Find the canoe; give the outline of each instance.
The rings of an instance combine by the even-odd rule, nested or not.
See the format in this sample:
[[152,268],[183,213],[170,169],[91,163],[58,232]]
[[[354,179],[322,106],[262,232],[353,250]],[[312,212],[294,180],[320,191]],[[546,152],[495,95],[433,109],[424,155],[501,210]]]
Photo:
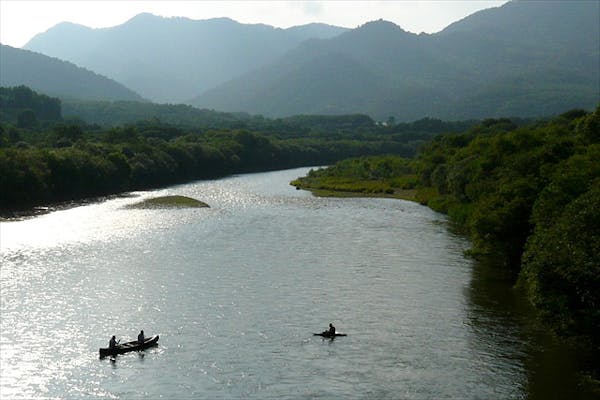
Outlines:
[[154,346],[156,346],[160,335],[156,335],[149,338],[145,339],[144,343],[139,343],[137,340],[120,344],[113,348],[100,348],[99,353],[101,358],[106,356],[126,353],[132,351],[136,351],[145,349]]
[[347,334],[341,333],[335,333],[333,336],[331,333],[327,332],[323,332],[321,333],[316,333],[312,334],[315,336],[319,336],[329,338],[337,337],[342,336],[347,336]]

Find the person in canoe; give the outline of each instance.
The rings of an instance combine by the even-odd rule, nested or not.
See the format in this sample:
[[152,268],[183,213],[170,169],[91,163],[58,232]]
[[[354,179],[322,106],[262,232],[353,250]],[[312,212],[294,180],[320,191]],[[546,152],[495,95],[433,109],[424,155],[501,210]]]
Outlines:
[[113,335],[110,340],[109,343],[109,348],[112,349],[116,347],[118,343],[116,340],[116,336]]
[[139,343],[144,343],[145,339],[144,332],[142,329],[138,335],[137,339]]

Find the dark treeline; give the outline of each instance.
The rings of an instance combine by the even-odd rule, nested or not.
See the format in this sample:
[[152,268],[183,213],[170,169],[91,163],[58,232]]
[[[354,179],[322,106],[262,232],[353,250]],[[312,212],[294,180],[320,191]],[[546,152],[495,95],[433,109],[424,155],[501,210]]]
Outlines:
[[428,143],[419,159],[418,170],[422,184],[435,187],[435,193],[428,198],[428,204],[445,212],[467,229],[473,239],[474,253],[491,254],[504,260],[504,265],[516,272],[519,284],[527,293],[531,301],[558,332],[567,335],[584,335],[596,341],[596,347],[600,344],[600,220],[600,107],[593,113],[576,110],[564,114],[549,122],[518,128],[505,120],[496,120],[461,135],[444,135]]
[[30,128],[38,125],[40,121],[56,121],[62,119],[61,112],[61,103],[59,99],[36,93],[29,88],[24,86],[9,88],[0,87],[0,121],[13,121],[19,128]]
[[[329,141],[313,139],[298,139],[280,140],[244,130],[210,131],[203,133],[188,132],[165,125],[128,126],[90,132],[79,126],[62,124],[54,126],[45,136],[43,144],[34,145],[23,140],[23,134],[18,142],[0,149],[0,208],[7,210],[29,207],[54,202],[153,187],[184,181],[222,176],[231,173],[286,168],[295,166],[328,164],[345,157],[371,154],[394,153],[408,155],[413,151],[409,146],[386,140],[364,142],[353,140],[341,140]],[[11,137],[0,127],[0,140],[6,144]]]
[[[39,205],[118,193],[199,179],[218,177],[233,173],[287,168],[306,165],[326,165],[344,158],[380,154],[394,154],[409,157],[414,155],[418,146],[435,133],[430,130],[411,131],[405,127],[397,131],[392,127],[378,125],[365,115],[332,116],[301,116],[274,120],[243,114],[229,114],[178,106],[123,102],[105,103],[85,103],[97,114],[118,108],[129,118],[140,116],[136,110],[148,110],[147,118],[137,122],[110,127],[95,123],[90,124],[81,119],[61,119],[61,101],[34,92],[25,87],[2,88],[2,116],[0,122],[0,210],[6,215],[17,210],[26,210]],[[181,119],[168,124],[160,119],[164,116]]]
[[344,160],[327,169],[316,170],[292,184],[311,189],[354,190],[388,194],[410,192],[408,196],[445,213],[472,237],[473,256],[489,256],[514,273],[515,280],[556,332],[570,337],[589,338],[597,351],[600,342],[600,221],[600,106],[593,114],[578,109],[561,115],[550,121],[542,121],[519,127],[509,119],[490,119],[460,134],[446,134],[438,136],[426,144],[414,160],[404,160],[394,157],[372,157]]

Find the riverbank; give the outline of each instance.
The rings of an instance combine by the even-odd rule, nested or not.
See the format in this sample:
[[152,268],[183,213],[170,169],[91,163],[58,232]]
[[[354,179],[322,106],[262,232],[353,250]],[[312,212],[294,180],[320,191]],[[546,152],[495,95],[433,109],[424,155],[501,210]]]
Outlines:
[[414,171],[412,160],[391,156],[381,156],[376,158],[372,157],[365,157],[358,159],[343,160],[329,167],[310,170],[306,176],[297,178],[289,183],[297,189],[310,190],[315,196],[338,197],[374,197],[402,199],[424,203],[430,192],[429,188],[418,187],[418,178]]
[[[508,271],[515,277],[514,285],[525,294],[549,328],[565,340],[586,343],[590,353],[600,353],[600,291],[600,254],[592,243],[598,243],[600,220],[600,165],[599,110],[593,113],[577,110],[563,114],[550,121],[518,128],[508,120],[490,120],[464,133],[442,135],[427,144],[415,160],[404,160],[393,157],[367,157],[342,161],[326,169],[313,170],[306,176],[291,182],[294,186],[322,193],[340,192],[344,195],[394,196],[396,191],[411,190],[405,199],[417,201],[445,214],[470,238],[472,245],[469,254],[475,257],[495,257],[499,267]],[[583,368],[592,382],[597,382],[600,371],[600,364],[596,361]]]
[[[393,198],[411,201],[426,205],[433,199],[439,195],[434,187],[423,187],[418,185],[418,178],[414,171],[413,161],[392,156],[381,156],[379,157],[365,157],[358,159],[343,160],[329,167],[310,170],[306,176],[297,178],[289,183],[298,190],[306,190],[320,197],[362,197]],[[387,172],[383,174],[379,173],[383,168]],[[365,174],[371,178],[365,179]],[[361,164],[357,168],[356,164]]]
[[418,202],[418,191],[414,189],[401,189],[384,192],[355,191],[350,189],[346,190],[333,187],[322,186],[318,187],[312,187],[304,182],[292,181],[291,185],[296,187],[297,190],[305,190],[309,191],[314,195],[318,197],[359,197],[382,198],[392,198]]
[[[289,183],[298,190],[306,190],[319,197],[331,197],[346,198],[351,197],[392,198],[416,202],[428,206],[436,211],[448,214],[449,204],[441,199],[439,194],[434,187],[423,187],[412,189],[391,188],[389,181],[368,182],[352,181],[347,178],[333,179],[329,178],[324,180],[314,176],[310,178],[306,176],[294,180]],[[600,395],[600,374],[598,370],[597,355],[600,355],[600,348],[594,344],[593,338],[587,335],[579,336],[565,336],[565,332],[557,332],[556,327],[551,323],[549,324],[553,328],[551,336],[558,342],[582,355],[579,366],[581,370],[576,380],[578,385],[585,387],[585,391],[593,396]],[[519,275],[508,269],[501,279],[496,278],[495,286],[504,281],[506,288],[510,288],[511,296],[520,296],[527,302],[528,294],[523,284],[515,286]],[[476,258],[479,264],[497,264],[494,268],[501,269],[503,263],[494,262],[489,262],[490,255],[472,249],[465,252],[466,255]],[[548,315],[541,312],[539,308],[534,308],[535,318],[539,318],[541,325],[548,325]],[[449,219],[462,234],[470,236],[463,223],[456,223],[457,217]],[[492,267],[486,267],[488,270]]]

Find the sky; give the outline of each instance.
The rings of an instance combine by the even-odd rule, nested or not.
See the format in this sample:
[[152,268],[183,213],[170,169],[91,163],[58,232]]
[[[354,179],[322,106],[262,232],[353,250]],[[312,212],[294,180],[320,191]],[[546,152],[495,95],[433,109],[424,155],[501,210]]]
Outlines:
[[101,28],[119,25],[140,13],[145,12],[166,17],[180,16],[195,19],[206,19],[220,17],[228,17],[241,23],[262,23],[283,28],[315,22],[354,28],[372,20],[382,19],[396,23],[405,30],[415,33],[433,33],[441,30],[450,24],[482,9],[501,6],[508,0],[405,0],[367,1],[285,1],[281,0],[263,1],[202,1],[198,0],[176,1],[154,0],[130,0],[126,1],[108,0],[99,1],[85,0],[56,1],[52,0],[0,0],[0,43],[16,47],[22,47],[33,37],[61,22],[67,21],[95,28]]

